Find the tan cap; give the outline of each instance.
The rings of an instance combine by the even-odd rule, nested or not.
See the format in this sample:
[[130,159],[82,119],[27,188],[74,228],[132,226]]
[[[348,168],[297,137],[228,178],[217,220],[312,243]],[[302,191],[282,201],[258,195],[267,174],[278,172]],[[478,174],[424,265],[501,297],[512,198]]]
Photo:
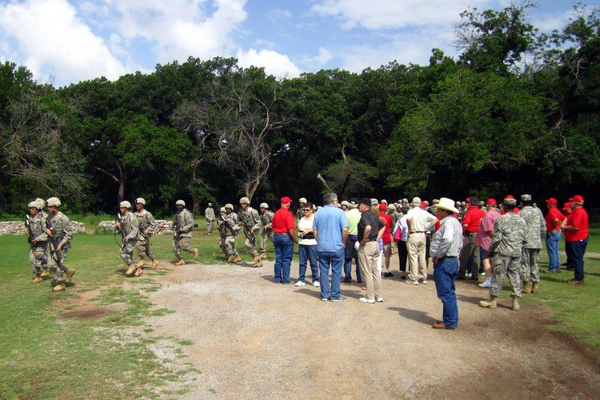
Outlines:
[[135,200],[135,204],[139,204],[146,205],[146,203],[144,199],[142,198],[138,198]]
[[267,203],[261,203],[260,206],[260,208],[263,208],[268,209],[269,207]]
[[307,203],[307,199],[305,198],[300,198],[299,201],[299,203]]
[[181,200],[177,200],[176,202],[176,206],[179,206],[180,205],[185,207],[186,203],[185,205],[185,201]]
[[122,208],[126,208],[131,209],[131,203],[128,201],[123,201],[121,202],[119,207]]
[[41,198],[36,198],[36,200],[34,201],[36,201],[40,204],[41,208],[41,209],[45,208],[46,204],[45,200],[44,200]]
[[60,207],[61,205],[61,201],[56,197],[52,197],[48,199],[47,200],[47,205],[50,207]]
[[232,210],[234,209],[233,205],[231,203],[227,203],[225,206],[225,209],[229,209],[228,208]]
[[240,204],[250,204],[250,202],[249,198],[245,197],[242,197],[239,201]]
[[28,204],[28,208],[32,208],[41,209],[40,203],[36,200],[37,201],[33,201]]

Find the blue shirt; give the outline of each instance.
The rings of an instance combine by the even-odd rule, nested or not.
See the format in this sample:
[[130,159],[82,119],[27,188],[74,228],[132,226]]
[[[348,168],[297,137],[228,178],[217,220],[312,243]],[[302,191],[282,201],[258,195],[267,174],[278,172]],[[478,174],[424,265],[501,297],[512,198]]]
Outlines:
[[344,248],[342,234],[342,230],[349,226],[345,212],[332,205],[326,205],[315,214],[313,224],[313,229],[317,231],[317,250],[320,252],[337,252]]

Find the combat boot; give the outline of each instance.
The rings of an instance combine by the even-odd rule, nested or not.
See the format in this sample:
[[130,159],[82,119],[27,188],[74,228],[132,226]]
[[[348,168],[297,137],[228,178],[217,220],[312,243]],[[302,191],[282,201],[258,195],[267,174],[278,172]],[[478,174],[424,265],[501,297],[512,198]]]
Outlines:
[[130,264],[128,269],[125,274],[125,275],[129,277],[133,275],[136,269],[136,266],[134,264]]
[[524,294],[530,294],[532,292],[532,288],[531,283],[529,280],[528,282],[524,282],[522,292]]
[[518,311],[520,310],[520,306],[518,302],[518,298],[517,297],[513,297],[512,306],[512,310],[514,311]]
[[256,268],[259,268],[263,266],[262,260],[260,256],[258,256],[254,258],[255,264],[254,264]]
[[539,287],[537,282],[534,282],[532,286],[532,288],[531,293],[534,294],[538,294],[539,292]]
[[44,268],[40,276],[43,278],[44,277],[48,276],[50,273],[48,269],[49,268]]
[[256,257],[254,257],[252,263],[251,261],[250,265],[255,266],[256,266],[257,260],[256,262]]
[[199,257],[199,252],[197,248],[194,248],[194,260],[197,260]]
[[158,267],[159,263],[157,259],[153,259],[155,260],[152,260],[152,268],[155,269]]
[[134,275],[136,277],[138,277],[142,275],[144,271],[143,269],[138,267],[139,268],[136,268]]
[[54,292],[65,291],[65,284],[61,283],[59,283],[51,290]]
[[241,263],[242,261],[241,257],[238,255],[234,260],[233,258],[233,263]]
[[261,259],[267,259],[267,257],[266,253],[262,253],[261,255]]
[[175,264],[175,265],[180,266],[185,265],[185,260],[182,258],[178,260]]
[[40,276],[36,276],[31,282],[31,284],[35,284],[39,283],[43,281],[43,278]]
[[495,309],[497,306],[497,296],[490,296],[490,300],[488,301],[480,301],[479,303],[480,307]]
[[67,277],[66,278],[66,283],[72,283],[73,281],[73,275],[77,272],[76,269],[72,268],[68,268],[66,272]]
[[142,259],[138,262],[137,267],[138,268],[140,268],[146,264],[146,263],[145,259]]
[[234,258],[232,255],[230,255],[227,260],[228,263],[232,263]]

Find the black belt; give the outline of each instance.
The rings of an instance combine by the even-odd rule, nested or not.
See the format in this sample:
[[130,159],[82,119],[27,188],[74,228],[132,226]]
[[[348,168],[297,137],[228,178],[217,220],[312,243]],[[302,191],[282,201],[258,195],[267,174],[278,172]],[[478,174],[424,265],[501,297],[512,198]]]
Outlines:
[[274,233],[274,235],[288,235],[289,237],[289,234],[287,233]]
[[456,259],[459,257],[457,256],[445,256],[438,259],[441,259],[439,260],[448,259]]
[[413,231],[415,232],[410,232],[409,235],[411,234],[422,233],[426,233],[426,231]]

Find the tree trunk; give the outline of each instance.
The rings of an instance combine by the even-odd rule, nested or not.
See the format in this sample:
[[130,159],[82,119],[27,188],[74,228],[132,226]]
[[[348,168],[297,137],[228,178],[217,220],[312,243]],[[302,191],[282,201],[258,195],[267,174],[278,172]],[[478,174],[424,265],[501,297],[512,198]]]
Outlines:
[[195,215],[201,215],[200,204],[199,200],[195,197],[193,199],[192,213]]

